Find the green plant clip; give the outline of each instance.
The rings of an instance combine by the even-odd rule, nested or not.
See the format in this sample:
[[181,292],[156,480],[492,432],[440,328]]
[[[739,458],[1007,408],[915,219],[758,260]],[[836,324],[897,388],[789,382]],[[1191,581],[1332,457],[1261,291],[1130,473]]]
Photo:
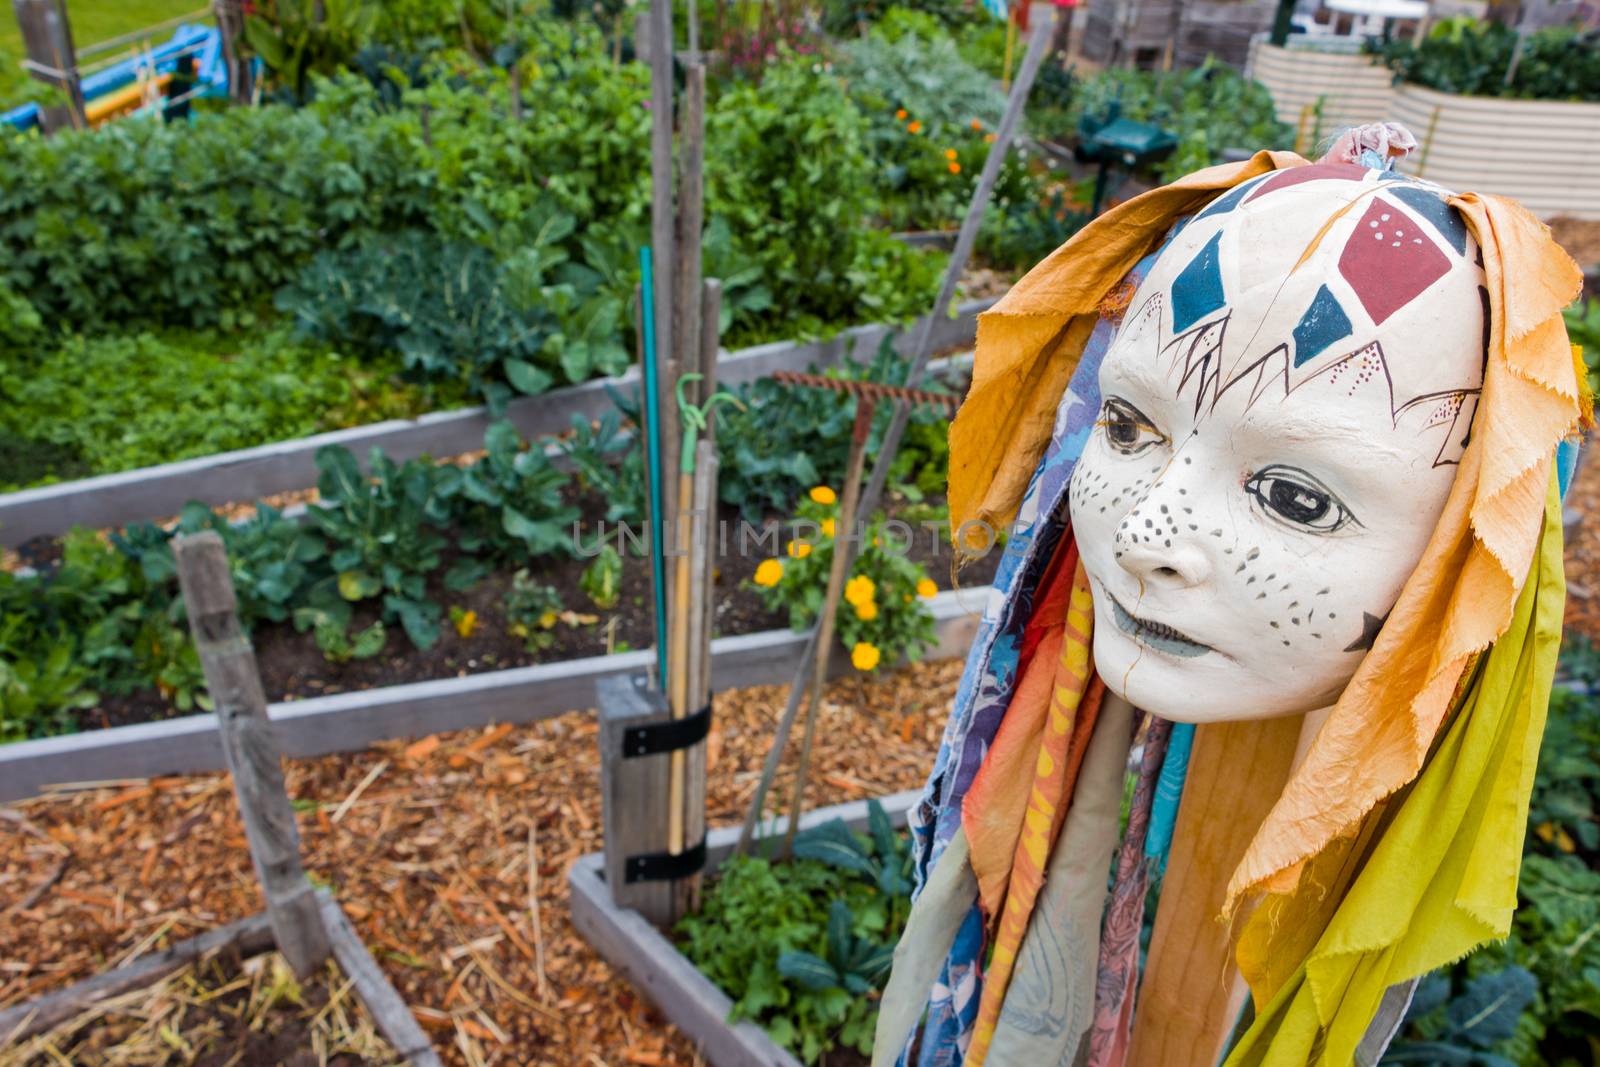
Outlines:
[[703,379],[704,375],[691,371],[680,376],[676,385],[676,396],[683,428],[683,436],[680,460],[680,473],[693,474],[695,470],[695,439],[697,434],[707,429],[709,412],[718,401],[730,402],[740,411],[746,410],[744,403],[731,393],[721,392],[714,394],[698,407],[689,403],[684,393],[684,384]]

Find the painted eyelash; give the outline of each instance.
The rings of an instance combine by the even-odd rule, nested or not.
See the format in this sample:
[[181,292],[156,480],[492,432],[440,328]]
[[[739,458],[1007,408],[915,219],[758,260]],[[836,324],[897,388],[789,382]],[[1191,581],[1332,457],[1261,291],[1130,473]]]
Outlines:
[[[1167,436],[1158,429],[1150,418],[1132,404],[1119,397],[1112,396],[1105,399],[1102,404],[1100,416],[1094,424],[1105,432],[1107,443],[1124,456],[1139,455],[1153,445],[1168,442]],[[1119,443],[1111,438],[1110,431],[1115,422],[1110,415],[1114,412],[1122,417],[1119,421],[1131,421],[1140,429],[1154,435],[1153,439],[1130,446]]]
[[[1333,534],[1353,524],[1359,527],[1363,525],[1337,495],[1313,475],[1302,469],[1281,464],[1271,464],[1256,471],[1246,480],[1243,487],[1246,493],[1274,520],[1297,530],[1321,534]],[[1270,482],[1280,482],[1309,491],[1322,497],[1338,517],[1333,525],[1324,527],[1313,525],[1322,518],[1308,521],[1297,519],[1275,507],[1261,486]]]

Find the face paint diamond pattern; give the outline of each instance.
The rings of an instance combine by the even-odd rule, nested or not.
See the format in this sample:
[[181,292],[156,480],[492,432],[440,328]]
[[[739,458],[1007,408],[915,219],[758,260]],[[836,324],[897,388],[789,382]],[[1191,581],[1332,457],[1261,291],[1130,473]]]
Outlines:
[[1327,285],[1322,285],[1307,310],[1293,330],[1294,346],[1293,366],[1299,367],[1325,350],[1333,343],[1351,335],[1353,330],[1351,321]]
[[1379,197],[1374,199],[1342,251],[1338,264],[1339,272],[1350,285],[1375,325],[1381,324],[1395,312],[1409,303],[1448,272],[1451,262],[1415,220],[1397,206]]
[[1421,187],[1398,187],[1391,190],[1393,196],[1411,208],[1429,222],[1461,256],[1466,252],[1467,229],[1457,210],[1447,204],[1441,196]]
[[1203,317],[1221,308],[1226,302],[1220,266],[1220,252],[1221,234],[1219,230],[1175,279],[1172,286],[1173,331],[1180,334]]

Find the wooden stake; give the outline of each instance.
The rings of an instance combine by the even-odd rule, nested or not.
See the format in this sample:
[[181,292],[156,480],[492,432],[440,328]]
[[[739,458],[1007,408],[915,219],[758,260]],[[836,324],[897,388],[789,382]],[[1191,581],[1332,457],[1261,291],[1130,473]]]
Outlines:
[[32,76],[63,91],[67,98],[65,106],[43,107],[40,112],[41,129],[48,135],[64,128],[86,129],[88,125],[70,24],[64,4],[57,0],[12,0],[26,55],[24,66]]
[[835,528],[835,539],[828,583],[818,627],[818,644],[814,659],[810,698],[805,718],[804,732],[784,845],[784,855],[790,854],[803,809],[804,791],[815,731],[817,713],[832,651],[835,618],[852,558],[850,547],[854,535],[860,492],[860,484],[875,406],[871,397],[857,397],[857,407],[840,511]]
[[189,622],[218,720],[221,745],[233,782],[253,862],[265,896],[268,915],[278,947],[298,977],[309,977],[329,954],[328,942],[314,890],[301,867],[298,833],[285,784],[253,650],[243,634],[236,613],[236,600],[223,541],[214,530],[174,539],[173,548]]
[[[704,157],[705,67],[698,62],[685,67],[685,82],[679,134],[679,179],[676,225],[677,255],[676,293],[673,336],[677,346],[674,350],[684,371],[703,370],[699,364],[702,291],[703,171]],[[707,383],[701,380],[686,390],[690,402],[697,405],[710,395]],[[694,10],[694,0],[690,0],[690,11]]]

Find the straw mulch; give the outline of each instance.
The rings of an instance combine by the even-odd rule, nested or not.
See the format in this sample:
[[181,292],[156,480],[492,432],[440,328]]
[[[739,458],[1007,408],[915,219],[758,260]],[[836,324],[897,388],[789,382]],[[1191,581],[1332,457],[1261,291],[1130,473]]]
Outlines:
[[305,982],[296,979],[284,958],[275,951],[240,960],[231,950],[221,950],[151,985],[100,1002],[54,1031],[5,1048],[0,1040],[0,1067],[25,1067],[32,1064],[85,1064],[109,1062],[134,1067],[179,1062],[204,1067],[244,1067],[268,1063],[294,1067],[388,1067],[404,1062],[379,1033],[354,992],[353,983],[332,961]]
[[[581,942],[569,922],[565,873],[573,859],[602,847],[594,716],[576,712],[546,722],[387,743],[369,752],[294,762],[287,770],[312,879],[332,887],[367,944],[449,1061],[458,1064],[695,1064],[694,1050]],[[262,905],[226,776],[206,775],[124,783],[33,800],[0,810],[0,972],[0,1007],[13,1004],[89,976],[133,954],[257,912]],[[890,672],[871,682],[854,676],[829,685],[822,707],[807,803],[817,806],[917,787],[927,773],[960,672],[960,661],[943,661]],[[723,693],[709,745],[708,808],[712,823],[737,822],[752,791],[786,692],[781,686]],[[780,773],[775,794],[787,798],[793,778]]]

